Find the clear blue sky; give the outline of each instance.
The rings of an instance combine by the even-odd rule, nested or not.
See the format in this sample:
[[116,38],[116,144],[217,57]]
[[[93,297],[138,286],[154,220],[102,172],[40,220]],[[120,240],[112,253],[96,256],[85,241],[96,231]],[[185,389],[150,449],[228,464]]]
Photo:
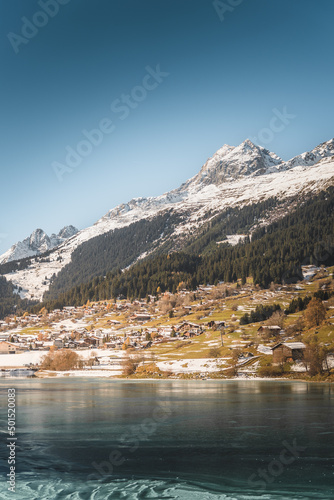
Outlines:
[[[274,108],[296,116],[264,145],[285,159],[289,158],[333,137],[334,99],[333,31],[334,4],[333,0],[245,0],[218,15],[211,0],[60,0],[45,7],[49,14],[37,14],[45,0],[11,0],[0,4],[1,47],[1,195],[0,254],[39,226],[50,234],[69,224],[82,228],[93,223],[111,208],[134,197],[157,195],[176,187],[197,173],[206,159],[225,143],[237,145],[248,137],[253,138],[270,125]],[[94,147],[74,170],[64,173],[60,183],[53,169],[54,161],[65,164],[66,146],[74,148],[84,139],[82,131],[96,128],[105,117],[113,122],[113,131],[102,135],[102,142]],[[147,75],[145,82],[150,90],[140,88],[149,66],[154,70],[158,64],[165,75],[160,83]],[[137,97],[121,109],[119,100],[132,93]]]

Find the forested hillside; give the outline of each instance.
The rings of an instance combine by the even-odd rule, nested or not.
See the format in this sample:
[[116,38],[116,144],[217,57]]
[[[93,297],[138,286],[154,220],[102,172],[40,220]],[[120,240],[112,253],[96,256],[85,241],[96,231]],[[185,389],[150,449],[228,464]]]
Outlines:
[[1,319],[10,314],[18,314],[28,309],[28,307],[33,305],[35,303],[30,301],[21,299],[20,296],[14,293],[14,287],[11,283],[6,281],[4,277],[0,276],[0,319]]
[[[301,265],[314,264],[334,265],[334,188],[330,188],[312,198],[278,221],[259,228],[252,233],[252,239],[233,247],[223,245],[207,253],[173,252],[144,259],[123,272],[118,268],[111,271],[84,284],[79,284],[67,292],[52,296],[46,297],[45,304],[47,308],[60,307],[64,305],[78,305],[90,300],[101,300],[122,295],[129,297],[144,297],[150,294],[155,294],[158,290],[175,292],[181,281],[192,290],[200,283],[214,284],[220,281],[234,281],[239,278],[244,282],[247,276],[253,277],[254,282],[263,287],[268,287],[271,282],[280,283],[302,280]],[[208,247],[201,243],[199,247],[204,249]]]
[[104,276],[109,272],[119,268],[123,269],[134,263],[138,255],[145,255],[148,250],[151,257],[178,251],[193,255],[208,255],[217,250],[218,246],[216,242],[224,240],[228,234],[241,233],[246,233],[262,219],[268,217],[268,213],[279,206],[280,202],[274,197],[269,200],[241,208],[228,208],[218,215],[207,213],[205,217],[208,221],[191,233],[183,233],[173,234],[174,229],[180,221],[181,217],[171,211],[153,218],[141,220],[121,229],[118,229],[94,238],[82,244],[73,252],[71,261],[52,281],[50,289],[46,294],[44,298],[48,300],[57,298],[60,293],[68,291],[74,286],[89,282],[93,278],[97,276]]
[[[200,229],[199,233],[186,244],[183,249],[186,253],[204,254],[208,254],[217,249],[217,242],[224,240],[227,235],[238,234],[246,234],[263,220],[270,218],[271,212],[287,202],[273,197],[262,202],[256,203],[242,207],[238,207],[228,208],[218,215],[214,217]],[[289,205],[293,205],[297,200],[289,200]]]
[[78,247],[72,254],[71,262],[63,268],[60,272],[53,280],[49,291],[46,296],[48,298],[53,298],[57,297],[59,293],[70,289],[74,286],[87,282],[96,276],[104,276],[109,272],[118,268],[125,268],[134,262],[137,256],[143,254],[154,247],[163,238],[167,238],[173,231],[174,225],[179,222],[179,216],[168,211],[151,219],[144,219],[123,228],[114,230],[91,239]]

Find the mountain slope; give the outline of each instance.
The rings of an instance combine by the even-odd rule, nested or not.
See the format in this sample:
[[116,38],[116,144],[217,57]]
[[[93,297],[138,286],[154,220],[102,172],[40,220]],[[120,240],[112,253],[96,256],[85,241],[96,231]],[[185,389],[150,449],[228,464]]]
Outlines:
[[[175,293],[180,283],[192,290],[202,283],[216,284],[220,281],[231,282],[240,278],[243,284],[250,275],[255,283],[267,288],[271,282],[285,284],[294,283],[303,279],[302,266],[311,264],[317,266],[323,265],[330,266],[334,264],[334,249],[332,235],[334,231],[334,186],[316,195],[309,194],[303,201],[297,199],[295,209],[278,220],[253,230],[252,239],[246,238],[242,244],[234,246],[215,245],[207,255],[184,251],[168,254],[152,255],[149,259],[141,260],[122,272],[116,269],[79,286],[63,291],[52,286],[45,296],[44,306],[49,310],[67,305],[83,305],[89,300],[104,300],[121,296],[131,299],[156,295],[158,289]],[[275,199],[272,202],[248,206],[242,209],[229,211],[232,226],[238,222],[247,224],[254,214],[262,212],[264,208],[275,209]],[[200,238],[194,241],[192,245],[203,245]],[[36,312],[41,308],[40,304],[35,308]],[[284,207],[284,201],[279,207]]]
[[[210,224],[220,214],[229,216],[228,209],[244,207],[267,200],[276,198],[281,205],[280,211],[273,210],[268,216],[270,221],[287,213],[299,197],[301,199],[309,193],[316,193],[334,184],[334,171],[333,140],[324,143],[309,153],[304,153],[285,163],[275,154],[253,144],[248,140],[237,147],[224,146],[206,163],[198,174],[177,189],[154,198],[140,198],[134,199],[111,210],[92,226],[79,232],[52,251],[45,257],[41,256],[33,258],[24,265],[25,269],[13,266],[12,272],[4,274],[20,291],[20,296],[40,300],[63,268],[70,282],[73,277],[72,271],[76,264],[74,260],[84,242],[86,251],[91,239],[105,235],[109,240],[111,257],[116,239],[121,240],[125,235],[123,228],[129,228],[126,239],[132,247],[123,260],[121,251],[116,265],[123,268],[153,252],[179,250],[202,234],[201,229],[204,224]],[[106,248],[96,240],[90,244],[97,246],[94,255],[97,269],[105,262],[104,273],[116,266],[113,257],[106,259],[100,250]],[[140,243],[138,221],[146,221],[155,226],[155,233],[150,234],[146,240]],[[164,217],[169,218],[170,224],[168,230],[164,230]],[[218,232],[216,241],[221,241],[225,235]],[[118,237],[116,230],[122,230]]]

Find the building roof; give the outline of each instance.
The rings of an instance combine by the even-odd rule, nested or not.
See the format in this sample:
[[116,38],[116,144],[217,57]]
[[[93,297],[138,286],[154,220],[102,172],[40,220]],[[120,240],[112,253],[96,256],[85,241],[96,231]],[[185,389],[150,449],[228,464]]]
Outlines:
[[305,344],[301,342],[292,342],[288,343],[284,343],[284,345],[292,349],[302,349],[306,348]]
[[291,349],[291,350],[298,349],[302,349],[306,348],[305,344],[301,342],[281,342],[272,347],[272,351],[273,350],[283,345]]
[[265,328],[263,329],[278,330],[282,330],[280,329],[282,328],[277,325],[263,325],[258,328],[260,329]]

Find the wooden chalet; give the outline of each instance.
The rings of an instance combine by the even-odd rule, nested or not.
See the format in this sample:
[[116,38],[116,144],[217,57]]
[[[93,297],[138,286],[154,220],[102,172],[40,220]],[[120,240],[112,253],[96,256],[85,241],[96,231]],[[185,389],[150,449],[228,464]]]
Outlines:
[[300,342],[293,342],[289,343],[285,342],[277,343],[272,349],[273,357],[273,362],[275,363],[288,362],[292,362],[303,359],[304,353],[306,347],[304,343]]
[[266,335],[273,336],[279,335],[279,334],[282,330],[280,326],[276,325],[263,325],[259,327],[257,331],[258,335],[263,336],[268,336]]

